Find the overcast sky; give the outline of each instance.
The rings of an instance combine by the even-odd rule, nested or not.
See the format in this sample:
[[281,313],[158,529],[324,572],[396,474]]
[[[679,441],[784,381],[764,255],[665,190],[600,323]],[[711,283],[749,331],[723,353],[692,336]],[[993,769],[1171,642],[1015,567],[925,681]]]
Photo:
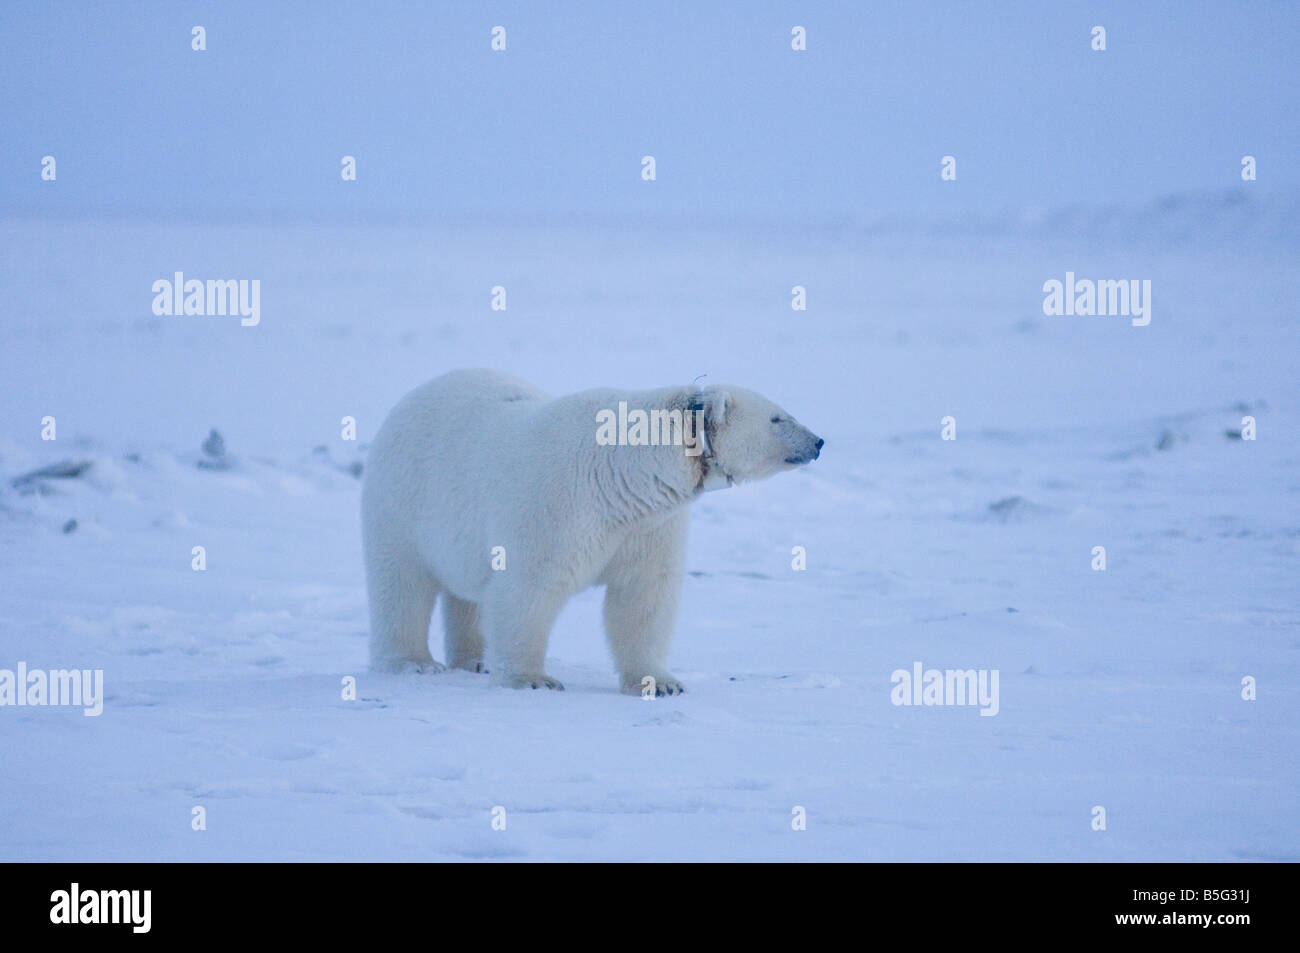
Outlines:
[[[0,7],[0,210],[278,213],[400,212],[545,216],[655,214],[816,220],[1148,201],[1169,193],[1241,188],[1241,156],[1258,158],[1258,192],[1295,192],[1299,145],[1300,3],[927,3],[923,2],[679,3],[311,3],[296,13],[282,3],[7,3]],[[656,157],[657,182],[641,181],[641,157]],[[340,159],[356,156],[357,181],[341,181]],[[807,28],[807,52],[790,50],[794,25]],[[956,182],[939,179],[943,155],[956,157]],[[505,26],[507,51],[492,52],[490,30]],[[57,181],[40,180],[44,155],[57,159]],[[1106,52],[1091,50],[1092,26],[1106,27]],[[194,25],[206,28],[206,51],[190,49]]]

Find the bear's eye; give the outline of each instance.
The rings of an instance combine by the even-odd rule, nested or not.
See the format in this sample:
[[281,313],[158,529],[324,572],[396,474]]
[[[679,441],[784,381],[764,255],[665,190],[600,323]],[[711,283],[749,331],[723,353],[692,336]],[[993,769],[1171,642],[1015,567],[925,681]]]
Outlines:
[[780,422],[781,418],[778,416],[773,416],[770,422],[775,424]]

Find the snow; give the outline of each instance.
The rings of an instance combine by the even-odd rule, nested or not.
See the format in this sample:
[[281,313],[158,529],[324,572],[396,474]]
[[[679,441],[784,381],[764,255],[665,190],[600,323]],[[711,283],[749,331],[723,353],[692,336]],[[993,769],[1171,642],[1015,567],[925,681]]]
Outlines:
[[[1299,860],[1300,504],[1296,206],[1187,196],[1139,208],[1055,212],[942,227],[898,224],[807,226],[626,221],[242,223],[132,219],[0,219],[4,330],[0,334],[0,667],[104,669],[107,700],[99,718],[66,708],[0,708],[0,858],[7,860],[761,860]],[[419,382],[461,365],[501,368],[558,393],[596,386],[730,381],[768,394],[827,440],[821,460],[795,473],[709,495],[696,505],[674,665],[689,693],[651,701],[619,695],[600,627],[600,592],[578,596],[555,626],[547,664],[566,692],[512,692],[468,672],[385,677],[368,673],[355,465],[391,404]],[[236,317],[154,317],[150,284],[179,270],[198,278],[260,278],[262,323],[245,329]],[[1042,283],[1065,275],[1152,280],[1150,326],[1119,317],[1044,317]],[[928,667],[999,670],[1001,708],[892,706],[891,672]],[[13,480],[63,461],[92,463],[81,476]],[[228,468],[199,467],[212,428],[223,436]],[[1231,439],[1247,414],[1258,420],[1258,440]],[[808,311],[790,310],[793,285],[808,288]],[[489,309],[492,286],[507,287],[508,310]],[[340,439],[342,417],[356,417],[359,441]],[[955,417],[957,440],[940,440],[940,418]],[[43,416],[57,418],[57,440],[40,440]],[[1243,677],[1258,679],[1258,700],[1241,699]],[[207,570],[191,570],[192,547],[206,548]],[[794,546],[807,549],[807,571],[790,568]],[[1106,807],[1107,830],[1090,829],[1095,805]],[[193,807],[206,808],[207,830],[191,830]],[[1107,570],[1090,568],[1096,545],[1106,546]],[[358,700],[342,699],[344,677],[357,678]],[[791,829],[796,806],[806,809],[807,830]]]

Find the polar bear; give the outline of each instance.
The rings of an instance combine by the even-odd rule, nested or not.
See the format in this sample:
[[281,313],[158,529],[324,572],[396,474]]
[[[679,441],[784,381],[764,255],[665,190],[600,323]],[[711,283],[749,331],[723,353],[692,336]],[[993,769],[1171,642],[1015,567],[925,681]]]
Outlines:
[[818,458],[823,441],[762,395],[735,387],[674,387],[645,391],[594,389],[556,399],[523,381],[489,370],[458,370],[432,380],[406,395],[389,414],[369,448],[362,495],[362,528],[370,614],[370,663],[376,671],[441,671],[428,649],[428,629],[435,600],[442,595],[447,664],[472,671],[489,671],[511,687],[564,688],[542,669],[552,624],[569,597],[593,585],[605,586],[604,624],[624,692],[673,695],[685,688],[666,666],[680,601],[690,503],[705,491],[761,479]]

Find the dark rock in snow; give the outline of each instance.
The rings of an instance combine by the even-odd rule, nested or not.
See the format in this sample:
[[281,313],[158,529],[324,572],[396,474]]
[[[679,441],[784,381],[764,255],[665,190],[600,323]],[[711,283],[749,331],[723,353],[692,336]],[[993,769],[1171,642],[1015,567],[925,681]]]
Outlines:
[[1006,522],[1025,518],[1031,511],[1033,507],[1025,498],[1017,495],[1005,498],[989,505],[989,512],[1001,522]]
[[1187,438],[1185,435],[1176,433],[1170,430],[1166,430],[1161,435],[1156,444],[1156,449],[1160,451],[1167,451],[1182,443],[1187,443]]
[[206,458],[199,461],[199,467],[209,469],[227,469],[230,465],[226,452],[224,437],[213,427],[201,447]]
[[14,479],[11,484],[16,489],[27,492],[38,489],[41,481],[52,479],[70,479],[79,478],[93,466],[92,461],[87,460],[79,461],[65,460],[30,472]]

